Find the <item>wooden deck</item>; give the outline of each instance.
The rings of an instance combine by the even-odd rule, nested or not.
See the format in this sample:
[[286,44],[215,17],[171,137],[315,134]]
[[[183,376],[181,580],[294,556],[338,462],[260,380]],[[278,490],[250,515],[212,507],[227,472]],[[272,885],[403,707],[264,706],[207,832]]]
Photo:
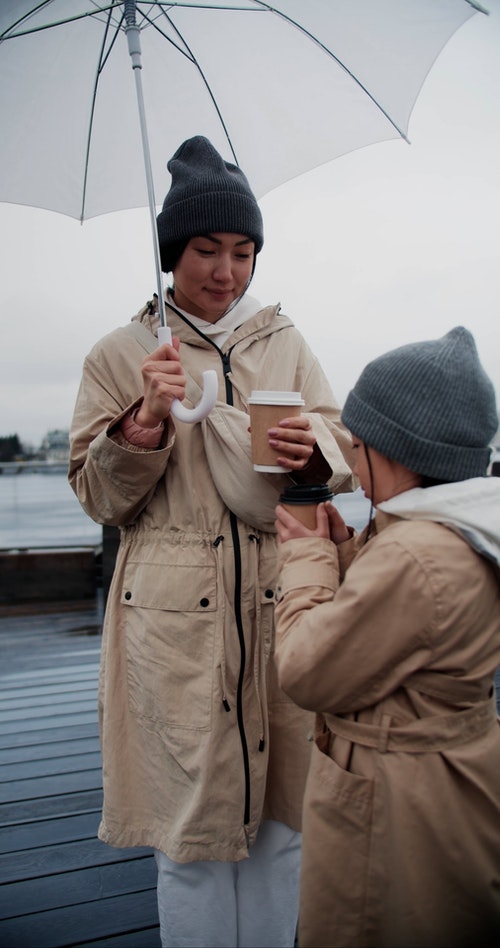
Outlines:
[[117,850],[99,841],[96,836],[102,799],[101,772],[96,706],[102,608],[91,602],[71,611],[34,610],[32,615],[0,614],[0,944],[6,948],[57,948],[61,946],[125,946],[143,948],[160,945],[156,900],[156,870],[150,849]]
[[[53,612],[50,606],[32,608],[32,614],[20,615],[0,609],[0,946],[6,948],[96,948],[102,946],[121,948],[157,948],[160,944],[156,904],[156,870],[151,852],[145,849],[117,850],[97,840],[102,794],[96,704],[102,608],[83,603],[79,609]],[[500,678],[497,674],[497,699],[500,711]]]

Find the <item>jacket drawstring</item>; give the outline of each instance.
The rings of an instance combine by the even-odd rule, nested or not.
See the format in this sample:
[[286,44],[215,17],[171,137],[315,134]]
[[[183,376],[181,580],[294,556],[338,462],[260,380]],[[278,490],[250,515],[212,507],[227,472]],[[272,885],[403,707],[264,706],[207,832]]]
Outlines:
[[[226,678],[226,663],[224,634],[225,622],[225,597],[222,595],[222,607],[220,610],[220,622],[219,626],[220,630],[220,657],[221,667],[220,671],[221,677],[222,703],[226,713],[231,710],[227,697]],[[220,534],[213,543],[213,546],[216,551],[217,585],[219,589],[223,589],[222,561],[220,549],[219,549],[224,537]]]
[[[263,655],[263,648],[260,647],[260,641],[257,633],[254,649],[253,666],[253,678],[259,717],[259,727],[260,733],[258,750],[262,752],[265,746],[264,727],[264,715],[262,705],[261,689],[260,685],[261,675],[261,658]],[[254,555],[249,559],[253,566],[253,585],[255,592],[256,628],[258,631],[261,627],[261,613],[260,586],[258,570],[258,546],[260,542],[259,538],[254,534],[250,534],[249,538],[253,543]]]

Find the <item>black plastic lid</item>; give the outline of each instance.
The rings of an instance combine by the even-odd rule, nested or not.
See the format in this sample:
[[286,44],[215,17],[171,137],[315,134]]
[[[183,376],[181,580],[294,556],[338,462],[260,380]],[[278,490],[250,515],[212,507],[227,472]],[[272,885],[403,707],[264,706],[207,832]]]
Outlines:
[[332,500],[333,494],[327,484],[300,484],[285,488],[279,499],[281,503],[292,505],[301,505],[314,503],[318,504],[322,502]]

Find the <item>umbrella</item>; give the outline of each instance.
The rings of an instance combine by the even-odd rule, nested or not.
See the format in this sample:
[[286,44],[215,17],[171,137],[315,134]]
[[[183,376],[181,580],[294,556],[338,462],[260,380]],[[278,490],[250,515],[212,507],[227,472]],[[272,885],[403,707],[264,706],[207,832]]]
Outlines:
[[[298,175],[357,148],[391,138],[406,138],[411,111],[429,69],[452,34],[481,7],[472,0],[279,0],[271,5],[257,0],[227,0],[165,3],[149,0],[2,0],[0,11],[0,66],[3,88],[0,112],[3,142],[0,157],[0,200],[51,209],[83,220],[107,212],[149,204],[158,288],[161,329],[167,332],[155,222],[157,194],[168,190],[166,161],[183,140],[197,134],[206,135],[225,158],[242,166],[257,197]],[[134,72],[138,109],[132,106],[130,63]]]

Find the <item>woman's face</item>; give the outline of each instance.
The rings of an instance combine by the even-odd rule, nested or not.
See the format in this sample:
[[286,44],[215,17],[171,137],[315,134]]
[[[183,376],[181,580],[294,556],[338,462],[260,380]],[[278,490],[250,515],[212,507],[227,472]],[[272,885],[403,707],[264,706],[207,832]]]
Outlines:
[[225,313],[233,301],[243,293],[252,274],[255,246],[252,240],[241,234],[216,233],[206,236],[194,237],[189,241],[174,270],[174,287],[175,303],[182,309],[211,323],[217,322]]
[[420,486],[421,482],[421,477],[399,463],[386,457],[371,447],[366,445],[352,435],[352,442],[356,458],[354,473],[358,476],[361,487],[365,495],[375,506],[380,503],[407,490]]

